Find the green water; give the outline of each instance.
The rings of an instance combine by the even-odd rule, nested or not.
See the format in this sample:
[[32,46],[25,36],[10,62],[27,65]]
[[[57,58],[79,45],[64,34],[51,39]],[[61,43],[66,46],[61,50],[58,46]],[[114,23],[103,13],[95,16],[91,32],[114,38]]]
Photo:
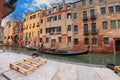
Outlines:
[[60,60],[68,61],[81,63],[94,64],[105,65],[109,63],[113,63],[117,65],[120,65],[120,53],[115,54],[115,55],[111,53],[90,53],[86,55],[82,55],[68,56],[53,55],[41,53],[37,51],[33,50],[35,51],[31,50],[28,50],[25,48],[9,47],[0,47],[0,49],[3,49],[17,52],[17,53],[21,54],[21,53],[30,55],[35,52],[38,53],[40,53],[38,54],[42,57],[54,59],[57,60],[55,59]]

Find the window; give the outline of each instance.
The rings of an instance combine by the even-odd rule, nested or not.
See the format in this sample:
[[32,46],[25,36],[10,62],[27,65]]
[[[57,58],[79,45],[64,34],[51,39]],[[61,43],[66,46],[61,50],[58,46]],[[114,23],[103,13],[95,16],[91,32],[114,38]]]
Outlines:
[[37,27],[39,27],[39,22],[37,22]]
[[60,11],[63,11],[63,7],[62,8],[61,6]]
[[94,16],[95,16],[95,14],[94,9],[91,9],[90,11],[91,17]]
[[31,27],[31,23],[29,27],[30,29]]
[[30,21],[32,18],[32,16],[30,16]]
[[50,22],[52,22],[54,20],[53,17],[50,17]]
[[35,27],[35,23],[34,22],[32,27],[34,28]]
[[82,1],[82,6],[86,6],[86,1]]
[[99,0],[99,2],[103,2],[105,0]]
[[42,38],[40,38],[40,42],[42,42]]
[[70,6],[66,6],[66,9],[69,10],[70,8]]
[[57,42],[61,43],[62,41],[62,37],[58,37],[58,38],[59,41]]
[[42,29],[40,29],[40,33],[42,34]]
[[54,16],[53,19],[53,21],[56,21],[57,20],[57,16]]
[[92,40],[92,44],[95,45],[97,44],[97,38],[93,37]]
[[78,25],[74,25],[74,32],[78,32]]
[[115,6],[116,12],[120,12],[120,5],[116,5],[118,6]]
[[120,20],[118,20],[118,28],[120,28]]
[[88,32],[88,24],[84,24],[84,32]]
[[53,12],[56,12],[57,11],[57,7],[53,7]]
[[77,19],[77,13],[73,13],[73,18],[76,19]]
[[41,23],[43,23],[43,19],[41,19]]
[[87,18],[87,11],[83,11],[83,18]]
[[91,25],[92,27],[92,32],[96,32],[96,23],[92,23]]
[[61,20],[61,15],[58,15],[58,20]]
[[104,37],[104,45],[109,45],[109,37]]
[[49,38],[46,38],[46,43],[49,43]]
[[73,5],[74,10],[76,7],[77,9],[77,4],[75,2]]
[[51,11],[48,11],[48,14],[51,14]]
[[107,21],[103,21],[102,23],[103,29],[107,29]]
[[102,7],[101,9],[101,13],[102,15],[106,14],[106,10],[105,7]]
[[72,17],[71,13],[67,13],[67,19],[73,18]]
[[40,13],[38,13],[38,17],[40,17]]
[[47,22],[51,21],[50,20],[49,16],[47,19]]
[[113,6],[110,6],[109,9],[109,13],[113,13],[114,11],[114,10]]
[[33,19],[36,18],[36,14],[34,14],[33,17]]
[[46,30],[46,33],[50,33],[50,29],[48,27]]
[[78,38],[77,38],[75,39],[74,40],[74,45],[78,45]]
[[71,31],[71,25],[68,25],[68,31]]
[[68,37],[68,42],[71,42],[71,36]]
[[89,0],[89,4],[93,4],[93,0]]
[[84,38],[84,43],[85,45],[89,45],[89,38]]
[[29,33],[29,39],[31,37],[31,33]]
[[116,28],[116,22],[117,21],[113,20],[111,22],[111,28],[114,29]]
[[61,32],[61,26],[60,26],[58,27],[57,28],[57,32]]

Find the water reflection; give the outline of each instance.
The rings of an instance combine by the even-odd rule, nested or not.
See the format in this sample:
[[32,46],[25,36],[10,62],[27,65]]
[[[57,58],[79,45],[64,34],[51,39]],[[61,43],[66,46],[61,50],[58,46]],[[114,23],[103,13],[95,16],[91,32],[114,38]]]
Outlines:
[[[115,54],[109,53],[92,53],[85,55],[81,55],[71,56],[67,56],[53,55],[46,54],[40,53],[40,56],[43,57],[55,59],[68,61],[77,62],[86,63],[91,64],[95,64],[106,65],[108,63],[113,63],[117,65],[120,65],[120,61],[119,63],[120,59],[120,54],[118,53],[114,55]],[[33,52],[37,52],[39,51],[34,51],[28,50],[25,48],[10,47],[1,47],[0,45],[0,49],[8,50],[13,51],[15,51],[19,53],[23,53],[31,55]]]

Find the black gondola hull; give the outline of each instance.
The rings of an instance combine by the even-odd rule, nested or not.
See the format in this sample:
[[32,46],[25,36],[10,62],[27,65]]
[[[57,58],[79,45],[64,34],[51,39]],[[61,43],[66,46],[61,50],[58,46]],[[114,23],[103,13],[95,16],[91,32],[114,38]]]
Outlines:
[[37,50],[40,52],[45,54],[58,55],[70,56],[75,55],[82,55],[90,53],[89,52],[89,50],[83,51],[76,51],[78,52],[73,51],[63,52],[52,52],[41,50]]

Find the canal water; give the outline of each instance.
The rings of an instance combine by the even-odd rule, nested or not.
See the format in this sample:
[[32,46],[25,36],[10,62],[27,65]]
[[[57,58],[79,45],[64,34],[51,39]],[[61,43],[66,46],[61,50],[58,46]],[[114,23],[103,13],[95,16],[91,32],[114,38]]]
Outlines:
[[4,50],[14,51],[20,54],[26,54],[30,55],[35,52],[35,53],[39,53],[40,56],[43,57],[54,59],[68,61],[81,63],[94,64],[101,65],[105,65],[109,63],[113,63],[117,65],[120,65],[120,53],[112,54],[114,53],[90,53],[86,55],[82,55],[68,56],[53,55],[41,53],[37,51],[33,50],[35,51],[31,50],[29,50],[25,48],[10,47],[0,47],[0,49],[6,49]]

